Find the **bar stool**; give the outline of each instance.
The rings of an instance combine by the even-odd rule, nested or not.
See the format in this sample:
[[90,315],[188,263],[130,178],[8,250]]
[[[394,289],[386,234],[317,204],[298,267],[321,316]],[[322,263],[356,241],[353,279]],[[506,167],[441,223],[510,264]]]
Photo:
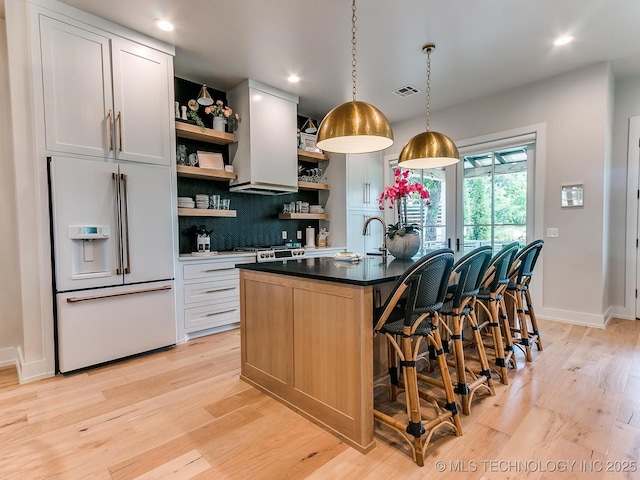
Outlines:
[[478,325],[481,332],[485,329],[489,329],[493,342],[489,345],[485,343],[485,350],[494,351],[495,363],[503,385],[508,385],[507,371],[509,363],[516,369],[517,365],[513,356],[513,346],[511,340],[511,334],[503,298],[504,293],[509,283],[509,274],[513,260],[519,248],[518,242],[513,242],[505,246],[492,258],[476,297],[476,312],[482,308],[486,314],[487,320]]
[[[491,247],[485,246],[476,249],[464,256],[454,265],[446,298],[440,314],[447,319],[447,324],[442,323],[453,343],[454,363],[456,370],[457,384],[453,391],[460,395],[462,412],[467,416],[470,412],[470,406],[473,396],[478,389],[486,389],[492,397],[495,393],[487,358],[475,314],[475,303],[479,288],[491,258]],[[471,327],[474,339],[473,344],[475,348],[480,365],[480,369],[473,369],[465,363],[465,356],[463,342],[463,331],[466,322]],[[471,383],[467,384],[467,373],[471,378]]]
[[544,244],[544,240],[535,240],[519,251],[514,259],[509,276],[509,283],[505,292],[515,302],[516,316],[512,319],[510,328],[514,345],[521,345],[524,349],[526,362],[532,361],[531,345],[535,344],[540,352],[543,348],[529,288],[535,265]]
[[[394,401],[398,388],[404,389],[408,421],[403,422],[374,408],[374,419],[394,429],[411,445],[415,462],[420,466],[424,465],[425,452],[434,432],[441,428],[450,428],[457,437],[463,434],[452,384],[445,358],[439,331],[439,311],[443,304],[454,259],[453,250],[441,248],[426,255],[412,265],[400,278],[376,317],[373,333],[385,335],[387,342],[391,396]],[[443,405],[418,389],[416,362],[422,340],[426,340],[434,350],[445,393],[446,401]],[[430,400],[435,412],[434,418],[425,419],[420,403],[421,398]],[[398,357],[402,375],[398,375]]]

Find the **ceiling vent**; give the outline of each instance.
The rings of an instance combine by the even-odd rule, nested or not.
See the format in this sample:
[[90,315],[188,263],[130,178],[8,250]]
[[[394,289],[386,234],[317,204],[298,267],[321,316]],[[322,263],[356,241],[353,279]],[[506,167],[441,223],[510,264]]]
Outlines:
[[421,91],[416,88],[410,85],[407,85],[390,92],[399,97],[404,98],[418,93]]

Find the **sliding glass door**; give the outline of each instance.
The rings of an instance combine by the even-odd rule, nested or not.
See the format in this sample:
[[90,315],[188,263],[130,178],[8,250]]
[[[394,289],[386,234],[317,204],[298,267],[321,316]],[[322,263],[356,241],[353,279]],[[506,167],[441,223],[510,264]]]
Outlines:
[[421,182],[430,191],[430,206],[419,200],[408,201],[408,222],[422,227],[422,253],[434,249],[448,247],[453,249],[459,257],[480,246],[490,245],[496,253],[506,244],[517,240],[523,246],[533,231],[533,190],[535,147],[535,135],[461,148],[461,162],[451,167],[411,171],[410,182]]

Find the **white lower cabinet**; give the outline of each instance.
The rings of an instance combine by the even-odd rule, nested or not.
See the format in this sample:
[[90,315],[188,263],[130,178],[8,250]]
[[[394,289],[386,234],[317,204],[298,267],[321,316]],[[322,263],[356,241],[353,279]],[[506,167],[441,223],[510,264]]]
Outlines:
[[239,284],[239,272],[235,265],[241,263],[251,263],[255,261],[255,255],[239,254],[224,254],[204,259],[196,257],[186,256],[180,257],[178,303],[178,314],[181,326],[186,337],[194,337],[203,334],[212,333],[231,326],[239,325],[240,319]]

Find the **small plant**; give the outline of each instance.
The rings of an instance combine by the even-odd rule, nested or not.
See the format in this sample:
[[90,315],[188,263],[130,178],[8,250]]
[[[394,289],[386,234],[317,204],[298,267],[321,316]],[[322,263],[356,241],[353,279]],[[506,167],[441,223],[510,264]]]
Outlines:
[[203,133],[205,130],[205,126],[202,120],[199,116],[196,111],[192,110],[188,110],[187,117],[194,121],[198,127],[200,127]]

